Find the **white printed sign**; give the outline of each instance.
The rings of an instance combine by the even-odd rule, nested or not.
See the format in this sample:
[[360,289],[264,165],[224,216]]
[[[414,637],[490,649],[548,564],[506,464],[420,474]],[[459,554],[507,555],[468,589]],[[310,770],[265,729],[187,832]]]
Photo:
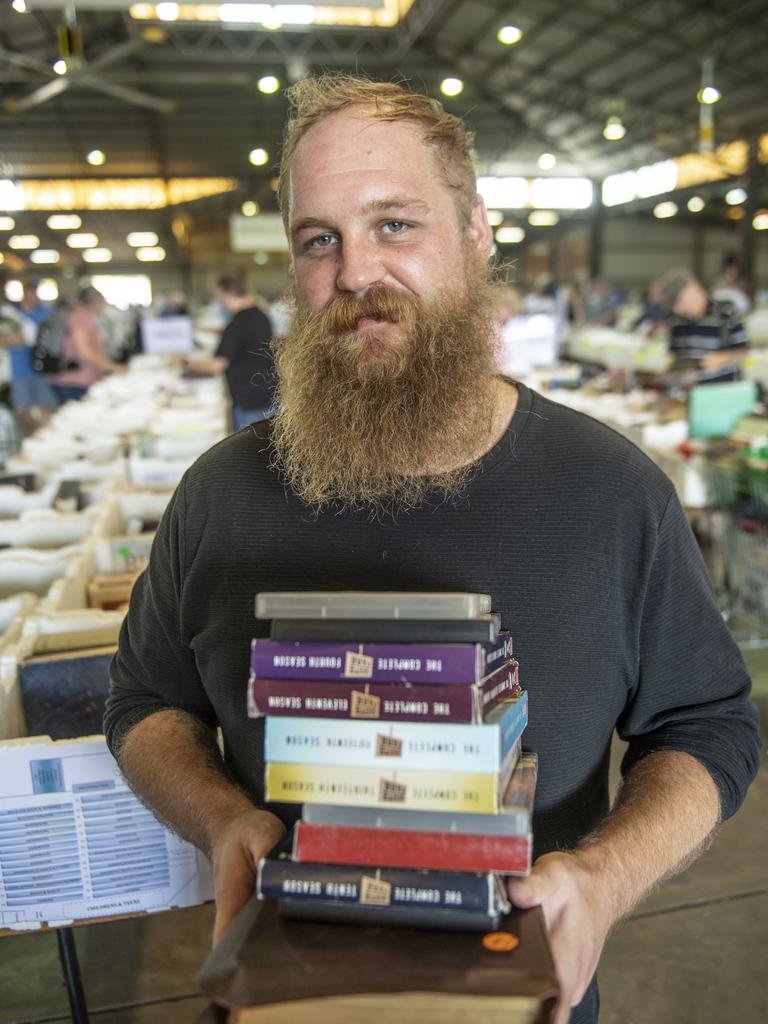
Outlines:
[[194,345],[193,324],[191,318],[187,316],[148,318],[143,320],[141,326],[142,345],[145,353],[152,354],[185,353],[192,352]]

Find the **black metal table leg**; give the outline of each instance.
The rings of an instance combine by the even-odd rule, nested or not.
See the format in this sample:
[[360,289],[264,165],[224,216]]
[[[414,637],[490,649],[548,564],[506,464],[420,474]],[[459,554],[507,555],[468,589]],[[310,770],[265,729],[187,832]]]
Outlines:
[[72,928],[57,928],[56,933],[58,945],[60,962],[69,1000],[73,1024],[88,1024],[89,1020],[87,1007],[83,990],[74,936]]

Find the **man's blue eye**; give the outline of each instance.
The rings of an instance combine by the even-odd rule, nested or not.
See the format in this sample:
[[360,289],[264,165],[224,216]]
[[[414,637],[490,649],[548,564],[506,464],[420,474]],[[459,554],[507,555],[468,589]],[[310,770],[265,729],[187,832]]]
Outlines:
[[334,241],[335,236],[331,234],[325,234],[323,235],[314,237],[307,243],[308,247],[322,248],[326,247]]
[[407,225],[403,222],[399,221],[389,221],[384,226],[384,230],[390,233],[401,233],[405,229]]

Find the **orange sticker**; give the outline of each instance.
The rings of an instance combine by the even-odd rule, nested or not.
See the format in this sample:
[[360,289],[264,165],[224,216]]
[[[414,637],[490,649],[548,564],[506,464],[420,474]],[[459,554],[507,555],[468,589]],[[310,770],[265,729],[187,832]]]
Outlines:
[[495,952],[509,952],[515,949],[519,944],[519,940],[517,936],[507,932],[492,932],[483,936],[482,941],[483,946],[490,951]]

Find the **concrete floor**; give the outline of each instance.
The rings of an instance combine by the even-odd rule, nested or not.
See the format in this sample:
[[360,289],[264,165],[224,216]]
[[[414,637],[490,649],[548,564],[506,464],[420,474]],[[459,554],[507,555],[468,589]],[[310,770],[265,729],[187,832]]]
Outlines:
[[[768,858],[766,844],[768,813],[768,769],[765,762],[740,814],[724,826],[712,847],[692,868],[654,894],[610,939],[599,971],[602,996],[601,1024],[765,1024],[768,1020]],[[80,927],[74,932],[92,1020],[105,1024],[185,1024],[194,1020],[205,1004],[195,993],[195,974],[207,953],[213,918],[211,905],[168,913]],[[54,933],[18,935],[0,940],[0,1024],[28,1024],[70,1019],[66,994],[61,979]],[[750,657],[755,660],[756,695],[761,706],[764,730],[768,721],[768,656],[761,652]]]

